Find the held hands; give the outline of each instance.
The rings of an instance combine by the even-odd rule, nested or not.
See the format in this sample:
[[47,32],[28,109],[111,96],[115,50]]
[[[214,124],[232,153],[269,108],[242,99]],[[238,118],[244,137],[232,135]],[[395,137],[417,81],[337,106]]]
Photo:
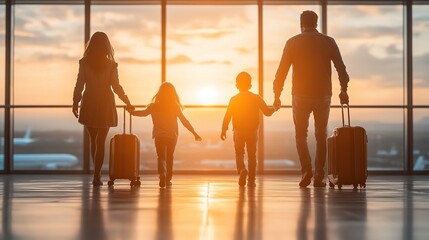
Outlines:
[[279,108],[280,110],[281,104],[281,100],[279,98],[275,98],[273,105],[273,107],[277,110],[275,110],[276,112]]
[[73,105],[72,110],[72,112],[77,119],[79,116],[78,111],[79,113],[78,106],[77,105]]
[[349,97],[347,93],[348,92],[342,91],[341,91],[339,95],[341,105],[345,104],[349,104]]
[[135,107],[130,104],[127,104],[126,109],[131,115],[133,115],[135,108]]

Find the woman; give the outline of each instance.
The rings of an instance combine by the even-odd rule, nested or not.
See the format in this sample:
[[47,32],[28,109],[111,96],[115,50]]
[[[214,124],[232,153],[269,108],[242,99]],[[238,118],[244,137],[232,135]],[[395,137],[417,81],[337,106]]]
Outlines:
[[[114,51],[106,34],[102,32],[95,32],[86,47],[83,57],[79,62],[79,70],[73,96],[73,103],[72,112],[80,123],[84,125],[90,136],[91,148],[91,154],[94,166],[93,186],[98,186],[103,185],[100,174],[104,159],[105,145],[105,141],[110,127],[117,127],[118,120],[115,99],[112,89],[127,106],[129,108],[133,108],[129,100],[123,89],[119,83],[117,64],[114,59]],[[81,102],[80,113],[78,109],[79,102]]]
[[158,91],[152,100],[152,102],[145,110],[136,111],[131,108],[129,110],[132,115],[139,116],[146,116],[151,115],[153,124],[153,134],[158,160],[159,186],[163,187],[172,185],[171,181],[172,177],[174,153],[178,136],[178,126],[177,119],[179,119],[184,126],[193,134],[196,141],[202,141],[201,137],[196,132],[190,123],[183,114],[179,98],[174,86],[168,82],[163,82]]

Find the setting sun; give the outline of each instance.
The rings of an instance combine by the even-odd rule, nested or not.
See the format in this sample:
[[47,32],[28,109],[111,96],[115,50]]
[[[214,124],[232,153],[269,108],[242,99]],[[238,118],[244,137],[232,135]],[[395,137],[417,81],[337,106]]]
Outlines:
[[219,97],[219,91],[216,87],[212,86],[203,86],[203,87],[199,89],[198,94],[197,92],[198,96],[199,104],[203,104],[206,105],[211,104],[215,104],[217,101]]

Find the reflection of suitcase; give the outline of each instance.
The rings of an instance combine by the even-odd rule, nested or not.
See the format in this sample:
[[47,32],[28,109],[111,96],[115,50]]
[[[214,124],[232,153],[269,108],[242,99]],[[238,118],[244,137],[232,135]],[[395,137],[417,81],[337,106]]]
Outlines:
[[358,126],[352,127],[350,124],[350,112],[349,107],[347,104],[348,121],[348,125],[344,125],[344,111],[342,105],[342,118],[343,126],[334,129],[333,136],[329,137],[327,141],[328,147],[328,172],[329,184],[333,189],[337,184],[339,189],[341,189],[343,185],[348,185],[352,184],[356,189],[358,185],[361,187],[366,187],[367,171],[367,137],[365,129]]
[[114,180],[119,179],[130,179],[130,186],[140,186],[141,183],[139,175],[140,169],[140,142],[137,136],[131,133],[132,121],[132,117],[130,114],[130,134],[125,134],[125,108],[124,110],[124,127],[123,134],[118,134],[113,137],[110,142],[109,174],[110,181],[109,179],[108,185],[111,186],[114,184]]

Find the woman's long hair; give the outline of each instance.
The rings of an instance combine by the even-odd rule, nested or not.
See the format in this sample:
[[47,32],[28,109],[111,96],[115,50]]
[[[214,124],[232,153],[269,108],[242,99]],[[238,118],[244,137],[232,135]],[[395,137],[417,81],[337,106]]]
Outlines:
[[175,88],[172,83],[167,82],[163,82],[165,83],[162,83],[158,91],[154,97],[152,99],[152,103],[156,103],[166,107],[170,107],[174,108],[174,106],[178,106],[182,108],[179,97]]
[[114,50],[111,44],[107,35],[103,32],[95,32],[92,36],[90,40],[87,44],[84,54],[84,58],[88,61],[91,67],[96,70],[101,70],[105,66],[108,60],[114,61]]

